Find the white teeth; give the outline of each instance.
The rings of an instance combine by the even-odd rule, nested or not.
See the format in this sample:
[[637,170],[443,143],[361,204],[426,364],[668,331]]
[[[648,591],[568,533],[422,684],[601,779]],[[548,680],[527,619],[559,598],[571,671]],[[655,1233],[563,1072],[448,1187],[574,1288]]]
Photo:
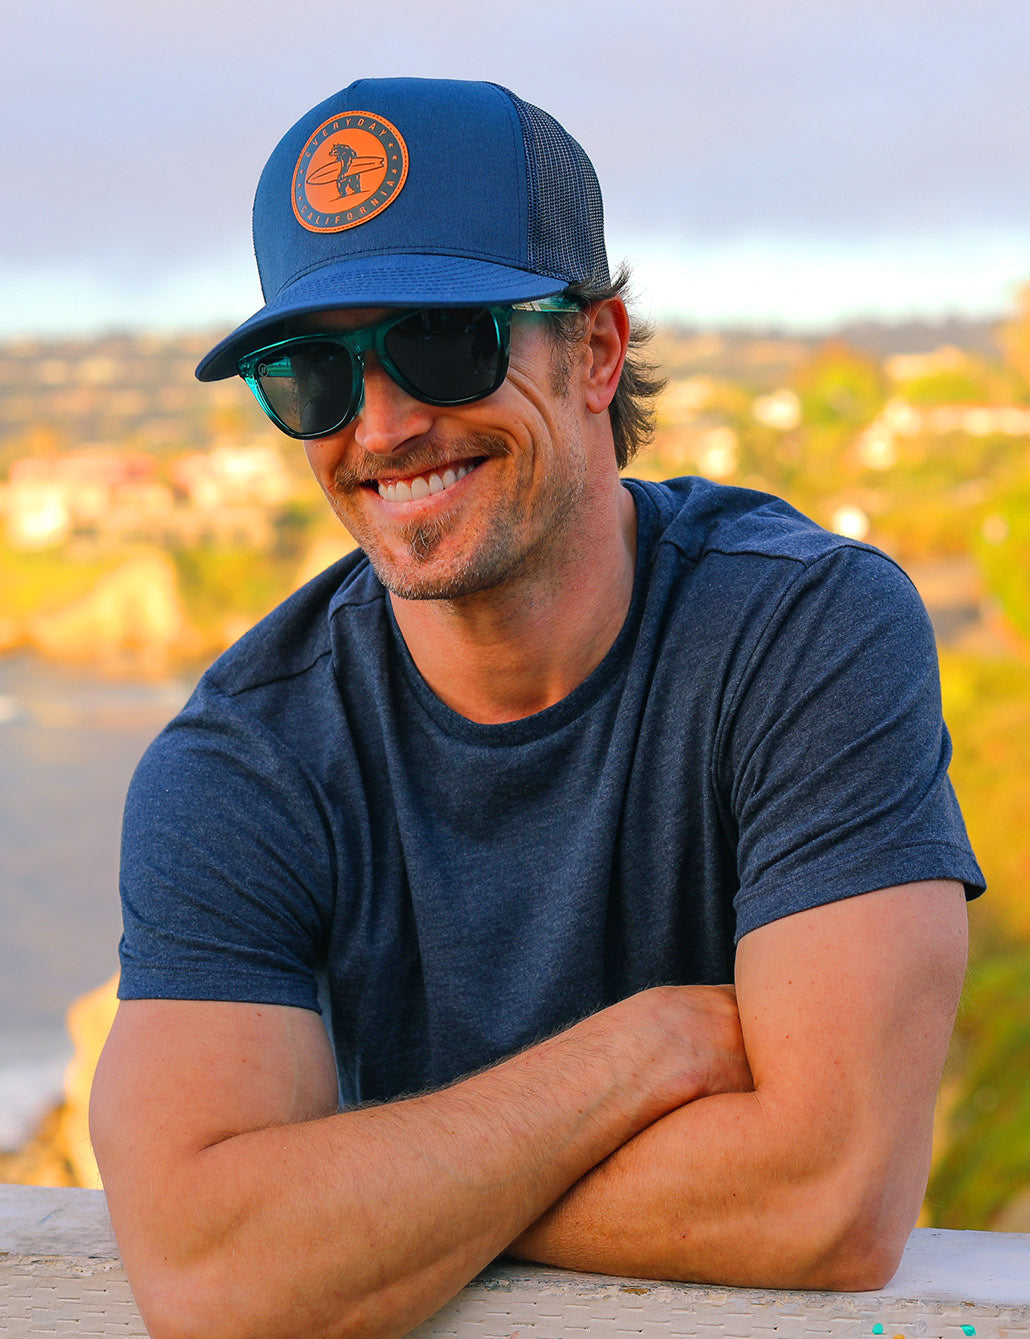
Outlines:
[[432,473],[428,476],[416,476],[410,480],[380,481],[377,486],[379,495],[387,500],[401,502],[418,499],[444,491],[470,472],[473,467],[462,464],[455,468],[448,467],[442,474]]

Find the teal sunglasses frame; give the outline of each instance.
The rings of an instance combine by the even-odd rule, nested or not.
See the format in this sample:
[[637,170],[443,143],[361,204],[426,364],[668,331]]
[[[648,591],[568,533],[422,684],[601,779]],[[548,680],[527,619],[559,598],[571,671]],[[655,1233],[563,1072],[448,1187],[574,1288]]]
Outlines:
[[[299,440],[314,440],[338,432],[358,416],[364,401],[365,354],[371,349],[390,378],[409,395],[423,403],[444,407],[473,403],[486,398],[499,388],[507,375],[510,349],[510,325],[513,312],[544,313],[569,313],[582,310],[581,304],[570,298],[557,296],[526,302],[463,308],[409,307],[372,325],[357,329],[300,334],[254,350],[238,359],[238,372],[249,387],[266,416],[286,435]],[[461,396],[433,396],[414,383],[396,363],[388,350],[387,339],[393,328],[414,315],[441,310],[489,314],[497,342],[497,365],[489,386]],[[350,355],[352,387],[347,407],[332,425],[311,431],[298,430],[285,422],[270,402],[262,385],[262,378],[295,376],[288,352],[312,343],[327,344],[344,350]]]

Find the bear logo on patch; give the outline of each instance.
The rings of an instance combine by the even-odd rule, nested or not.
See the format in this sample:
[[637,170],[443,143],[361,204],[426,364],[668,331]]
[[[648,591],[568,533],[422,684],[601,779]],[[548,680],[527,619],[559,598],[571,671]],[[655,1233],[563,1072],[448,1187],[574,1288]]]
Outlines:
[[407,147],[399,131],[386,119],[365,111],[349,111],[328,119],[309,137],[298,159],[292,182],[292,206],[300,225],[313,232],[339,232],[369,221],[392,203],[405,183],[408,165]]

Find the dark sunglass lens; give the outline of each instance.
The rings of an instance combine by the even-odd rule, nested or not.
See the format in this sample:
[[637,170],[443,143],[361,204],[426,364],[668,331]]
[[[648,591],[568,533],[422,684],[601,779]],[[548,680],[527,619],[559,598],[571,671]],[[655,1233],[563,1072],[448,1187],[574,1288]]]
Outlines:
[[496,389],[503,377],[501,343],[496,324],[488,309],[445,309],[417,311],[391,328],[384,339],[388,357],[416,394],[431,403],[458,403],[484,397]]
[[256,372],[263,393],[276,415],[293,432],[303,436],[314,436],[330,432],[348,422],[356,410],[360,377],[354,358],[345,347],[326,341],[310,341],[282,350],[276,359],[258,364]]

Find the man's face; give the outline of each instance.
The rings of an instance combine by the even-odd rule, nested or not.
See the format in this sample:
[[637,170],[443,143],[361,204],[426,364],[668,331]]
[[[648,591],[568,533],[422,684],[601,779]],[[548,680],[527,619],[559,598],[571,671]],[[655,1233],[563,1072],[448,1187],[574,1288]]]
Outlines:
[[[411,397],[391,380],[371,353],[366,360],[364,405],[357,419],[337,434],[305,442],[309,463],[339,518],[364,550],[385,587],[407,599],[456,599],[494,588],[525,573],[553,571],[591,477],[582,432],[584,411],[567,388],[543,316],[514,314],[509,372],[502,386],[485,400],[458,407],[433,407]],[[389,314],[382,310],[359,310],[320,316],[317,328],[357,328],[371,324]]]

